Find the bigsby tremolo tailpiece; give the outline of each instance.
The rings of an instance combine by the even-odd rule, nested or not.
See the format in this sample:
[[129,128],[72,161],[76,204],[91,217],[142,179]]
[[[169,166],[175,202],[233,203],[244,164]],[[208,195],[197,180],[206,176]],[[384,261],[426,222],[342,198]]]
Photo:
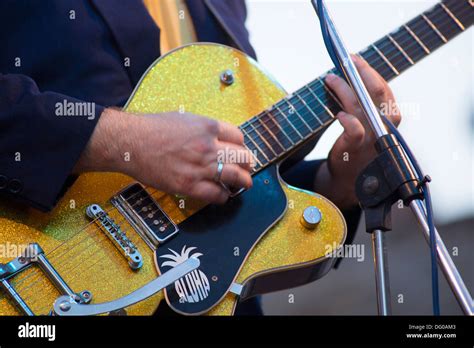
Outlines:
[[92,300],[92,294],[86,290],[79,293],[74,292],[67,284],[48,260],[39,244],[34,243],[28,245],[22,255],[11,261],[5,264],[0,264],[0,285],[12,299],[14,302],[25,315],[34,316],[33,312],[15,289],[9,280],[29,267],[37,264],[39,267],[61,293],[77,303],[86,304]]
[[169,270],[147,284],[133,292],[121,298],[108,302],[96,304],[83,304],[74,300],[74,297],[65,295],[60,297],[55,301],[53,309],[53,314],[63,316],[73,316],[96,315],[107,313],[115,313],[129,306],[144,300],[152,296],[169,285],[173,283],[199,267],[201,262],[195,256],[190,258]]

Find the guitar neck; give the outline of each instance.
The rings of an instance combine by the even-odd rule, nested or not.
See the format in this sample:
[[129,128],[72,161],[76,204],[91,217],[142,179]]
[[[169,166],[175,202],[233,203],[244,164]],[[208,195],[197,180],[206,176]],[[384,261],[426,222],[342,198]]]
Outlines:
[[[323,80],[327,73],[338,74],[335,68],[281,100],[270,108],[241,125],[240,129],[244,133],[245,145],[255,155],[257,164],[253,172],[257,172],[272,163],[280,160],[296,148],[330,125],[334,120],[336,115],[341,109],[337,99],[325,85]],[[473,0],[444,0],[368,47],[359,53],[385,80],[390,81],[459,34],[469,28],[474,23]]]

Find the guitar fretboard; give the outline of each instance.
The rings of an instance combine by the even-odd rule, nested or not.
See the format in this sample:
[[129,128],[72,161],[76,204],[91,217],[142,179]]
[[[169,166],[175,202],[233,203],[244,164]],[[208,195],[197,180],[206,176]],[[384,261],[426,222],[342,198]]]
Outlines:
[[[245,146],[255,154],[257,163],[254,172],[258,171],[270,164],[282,158],[292,150],[331,124],[334,120],[336,115],[341,109],[337,99],[325,85],[323,79],[326,73],[278,102],[269,109],[252,118],[239,127],[244,134]],[[473,0],[444,0],[373,44],[359,53],[385,80],[390,81],[460,33],[469,28],[474,23]],[[336,69],[329,72],[337,74]]]

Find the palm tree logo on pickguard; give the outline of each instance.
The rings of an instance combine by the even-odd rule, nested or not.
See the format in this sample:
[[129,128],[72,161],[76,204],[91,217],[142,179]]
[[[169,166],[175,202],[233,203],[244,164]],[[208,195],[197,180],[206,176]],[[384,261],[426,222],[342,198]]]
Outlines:
[[[173,284],[180,299],[180,303],[188,302],[189,303],[196,303],[201,301],[208,297],[210,290],[210,284],[206,275],[201,270],[196,269],[178,280]],[[159,257],[161,258],[170,259],[162,263],[161,267],[169,266],[171,267],[175,267],[191,257],[198,258],[204,255],[198,252],[191,254],[191,252],[198,248],[194,247],[186,248],[186,244],[179,253],[169,248],[167,249],[173,254],[166,254]]]

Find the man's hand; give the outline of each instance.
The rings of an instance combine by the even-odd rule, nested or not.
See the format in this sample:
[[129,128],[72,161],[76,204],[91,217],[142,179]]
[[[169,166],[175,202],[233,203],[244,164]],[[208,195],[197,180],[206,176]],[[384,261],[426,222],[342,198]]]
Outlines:
[[[344,110],[336,116],[344,130],[331,149],[328,160],[321,167],[316,176],[315,183],[315,190],[326,196],[342,209],[349,208],[356,205],[358,201],[355,192],[355,181],[358,175],[376,155],[374,144],[375,138],[372,131],[365,118],[364,113],[359,104],[353,91],[343,79],[335,75],[328,75],[325,81],[327,85],[340,101]],[[364,60],[357,56],[353,55],[353,60],[376,106],[390,105],[391,115],[386,115],[396,125],[400,124],[401,118],[395,103],[393,94],[386,81]]]
[[252,184],[250,172],[254,160],[251,154],[243,145],[243,136],[238,128],[229,124],[190,114],[174,112],[155,115],[131,115],[115,110],[107,109],[102,115],[87,147],[75,168],[76,173],[88,171],[102,171],[121,172],[136,179],[145,185],[154,187],[171,194],[182,194],[197,199],[215,203],[223,203],[229,198],[229,191],[215,181],[218,168],[218,157],[238,159],[241,163],[225,163],[220,180],[229,187],[238,188],[250,188]]

